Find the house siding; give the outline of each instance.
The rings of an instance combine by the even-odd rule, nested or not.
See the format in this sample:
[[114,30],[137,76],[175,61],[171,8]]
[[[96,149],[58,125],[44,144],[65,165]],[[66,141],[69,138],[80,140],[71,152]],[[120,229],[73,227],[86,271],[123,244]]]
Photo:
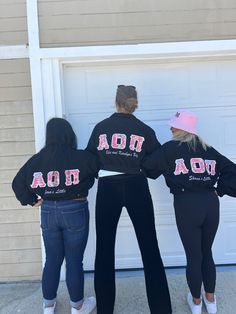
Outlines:
[[236,37],[236,2],[233,0],[207,0],[203,1],[189,0],[181,0],[177,1],[169,0],[153,0],[149,1],[141,0],[131,1],[123,0],[119,1],[105,0],[76,0],[61,1],[59,0],[38,0],[40,35],[41,47],[70,46],[82,46],[91,45],[114,44],[141,43],[203,40],[220,39],[231,39]]
[[26,4],[26,0],[1,0],[0,3],[0,45],[26,45],[28,41],[27,30]]
[[1,184],[0,194],[0,281],[6,281],[31,280],[40,278],[42,264],[41,251],[41,245],[39,223],[39,214],[38,210],[29,206],[23,208],[15,198],[11,186],[12,180],[16,173],[23,164],[35,151],[31,88],[30,77],[29,60],[25,59],[17,59],[15,60],[0,60],[0,186]]

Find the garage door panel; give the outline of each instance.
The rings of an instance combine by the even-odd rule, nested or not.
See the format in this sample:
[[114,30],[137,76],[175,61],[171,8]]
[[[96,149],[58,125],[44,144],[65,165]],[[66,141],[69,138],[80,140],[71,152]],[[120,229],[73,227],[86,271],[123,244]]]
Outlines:
[[189,78],[188,82],[189,86],[189,100],[188,98],[189,103],[193,105],[204,106],[208,103],[209,106],[214,106],[217,101],[217,95],[216,91],[217,91],[216,71],[216,67],[215,63],[197,63],[189,67]]
[[67,114],[66,116],[68,120],[74,127],[78,142],[78,147],[81,149],[87,148],[86,147],[89,139],[93,129],[97,122],[102,120],[106,118],[107,117],[107,113],[103,114],[100,113],[95,115],[93,114]]
[[218,64],[217,67],[217,87],[218,95],[222,100],[225,98],[231,99],[235,101],[236,99],[236,90],[235,86],[236,76],[236,65],[234,61],[226,61],[226,62]]
[[[132,63],[108,62],[82,65],[78,63],[67,65],[63,68],[63,86],[65,115],[72,124],[78,137],[79,148],[85,148],[95,124],[114,113],[114,105],[115,91],[118,84],[128,84],[137,86],[139,102],[139,107],[135,115],[155,130],[158,139],[162,144],[171,138],[171,133],[167,124],[169,119],[177,110],[186,108],[195,112],[199,117],[199,135],[223,154],[236,162],[236,99],[235,79],[236,67],[236,62],[232,60],[214,61],[155,63],[136,61]],[[150,191],[153,199],[157,232],[159,244],[165,265],[174,266],[186,264],[184,252],[176,227],[173,205],[173,198],[165,184],[164,178],[160,177],[156,180],[149,180]],[[236,244],[234,240],[236,235],[236,222],[235,199],[224,197],[221,201],[221,221],[213,248],[213,252],[217,263],[234,263],[236,259]],[[123,210],[118,228],[116,247],[116,268],[128,268],[143,267],[134,231],[126,210]],[[93,269],[95,250],[95,213],[96,183],[89,195],[91,221],[89,241],[86,249],[85,260],[85,269]]]
[[229,222],[226,224],[228,231],[227,229],[226,242],[225,255],[227,256],[227,260],[230,259],[233,261],[235,261],[236,260],[236,256],[235,241],[232,239],[235,239],[236,229],[236,223],[235,221],[233,222]]
[[87,98],[86,91],[87,93],[86,80],[86,73],[83,71],[77,72],[76,68],[70,67],[65,67],[63,74],[64,93],[64,97],[66,100],[66,109],[69,113],[73,114],[78,112],[78,102],[80,105],[81,110],[85,108],[87,103]]
[[[116,247],[116,268],[142,267],[142,263],[138,245],[134,230],[130,226],[131,222],[126,212],[123,217],[121,217],[117,234]],[[171,219],[166,220],[160,219],[156,216],[155,218],[156,222],[157,234],[160,248],[163,260],[167,266],[181,265],[185,264],[185,256],[182,244],[180,240],[176,226],[173,225],[173,222],[170,223]],[[169,245],[167,246],[165,245],[166,241]],[[174,219],[174,216],[171,218]]]
[[[141,78],[138,80],[136,79],[137,83],[137,87],[140,86],[139,90],[139,94],[140,98],[144,104],[151,98],[156,106],[158,102],[163,105],[173,105],[173,98],[181,102],[188,99],[188,85],[185,84],[188,80],[188,69],[184,66],[172,65],[166,66],[166,67],[162,65],[145,67],[144,69],[136,69],[136,76]],[[142,75],[139,74],[142,73]]]
[[162,176],[155,180],[149,179],[149,186],[152,197],[156,211],[163,211],[169,214],[172,209],[173,198],[172,194],[170,194],[169,190],[166,185],[163,176]]
[[224,220],[224,223],[225,221],[227,228],[226,241],[226,255],[231,256],[229,257],[234,257],[234,260],[236,260],[236,254],[235,243],[236,225],[236,221],[234,216],[230,216],[228,220]]
[[[124,66],[112,67],[112,71],[107,71],[107,67],[93,67],[93,70],[87,70],[74,65],[74,69],[72,66],[64,68],[63,76],[64,76],[65,97],[70,113],[76,113],[78,108],[78,103],[80,103],[80,108],[81,112],[110,111],[112,106],[114,109],[114,92],[117,86],[121,84],[133,85],[137,86],[139,93],[139,100],[140,104],[148,103],[149,108],[156,108],[157,103],[173,107],[173,100],[180,102],[186,102],[189,96],[188,85],[188,70],[183,66],[171,65],[166,70],[164,65],[156,66],[151,65],[139,66]],[[76,77],[76,71],[81,73]]]
[[[221,105],[222,101],[227,104],[236,102],[236,91],[234,86],[236,69],[234,62],[230,61],[221,62],[223,64],[216,62],[198,62],[194,64],[188,62],[180,64],[171,63],[167,65],[153,64],[155,65],[123,66],[121,65],[112,67],[112,71],[107,71],[108,67],[95,67],[87,69],[82,68],[76,64],[65,67],[63,72],[65,84],[65,96],[70,113],[77,113],[79,101],[81,112],[110,111],[114,104],[114,92],[118,84],[130,84],[138,87],[140,104],[148,104],[150,110],[159,107],[168,106],[168,108],[175,108],[179,104],[183,107],[195,106],[200,107],[213,107]],[[227,75],[225,75],[225,68],[227,68]]]
[[136,114],[137,118],[138,118],[148,125],[155,131],[158,141],[162,144],[171,139],[171,134],[170,127],[168,124],[169,119],[172,114],[173,116],[173,110],[161,112],[155,109],[156,110],[146,111],[148,110],[144,110],[141,108],[146,106],[141,104],[139,109],[138,109]]
[[205,141],[214,147],[229,158],[234,160],[236,157],[236,139],[234,135],[236,132],[236,107],[228,107],[224,105],[219,108],[205,108],[200,110],[198,109],[194,109],[199,118],[199,124],[198,129],[200,136],[202,136]]
[[[175,222],[170,223],[171,219],[169,221],[164,223],[160,221],[158,221],[157,230],[157,235],[160,249],[164,264],[167,266],[177,266],[184,265],[186,264],[186,260],[183,247],[180,239],[178,233],[177,229],[174,223]],[[165,244],[168,243],[168,245]]]
[[[131,223],[130,219],[127,214],[126,210],[123,210],[123,218],[122,216],[119,222],[116,240],[116,248],[115,252],[116,260],[116,268],[121,268],[142,267],[142,263],[141,258],[139,251],[138,244],[136,238],[135,233],[133,228],[130,228]],[[136,266],[131,266],[134,265]]]
[[215,242],[213,246],[213,251],[215,258],[219,264],[226,264],[230,262],[231,263],[235,263],[236,259],[236,251],[235,242],[236,228],[235,207],[235,203],[233,208],[229,209],[223,212],[222,214],[222,207],[221,210],[221,222],[219,226],[218,232],[216,236]]
[[231,153],[234,152],[234,153],[236,157],[236,149],[235,151],[236,145],[236,136],[233,135],[236,134],[236,116],[234,113],[234,115],[226,117],[223,117],[224,127],[224,139],[225,145],[227,145],[230,150],[231,147]]

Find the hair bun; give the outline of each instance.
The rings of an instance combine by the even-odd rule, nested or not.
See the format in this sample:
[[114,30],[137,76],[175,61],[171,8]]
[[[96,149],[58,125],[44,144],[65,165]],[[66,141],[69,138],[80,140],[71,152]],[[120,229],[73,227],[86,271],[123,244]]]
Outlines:
[[131,85],[118,85],[116,95],[116,102],[118,106],[123,108],[129,113],[133,113],[137,107],[138,102],[137,95],[136,87]]

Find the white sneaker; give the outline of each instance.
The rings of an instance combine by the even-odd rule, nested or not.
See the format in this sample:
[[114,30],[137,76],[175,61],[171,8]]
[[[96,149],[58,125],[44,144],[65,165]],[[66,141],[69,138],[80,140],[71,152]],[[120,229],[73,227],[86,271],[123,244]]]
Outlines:
[[202,294],[202,298],[206,307],[207,311],[208,314],[216,314],[217,312],[216,296],[214,294],[214,302],[212,302],[208,301],[204,292]]
[[81,309],[78,310],[78,309],[72,307],[71,310],[71,314],[87,314],[92,313],[92,312],[96,307],[96,301],[95,297],[89,297],[85,299],[81,308]]
[[43,314],[54,314],[55,309],[56,305],[56,303],[54,303],[54,305],[50,307],[45,307],[44,305],[43,310]]
[[191,313],[194,314],[201,314],[202,312],[202,300],[201,303],[198,305],[193,302],[193,299],[191,293],[189,292],[187,296],[187,301],[190,308],[191,309]]

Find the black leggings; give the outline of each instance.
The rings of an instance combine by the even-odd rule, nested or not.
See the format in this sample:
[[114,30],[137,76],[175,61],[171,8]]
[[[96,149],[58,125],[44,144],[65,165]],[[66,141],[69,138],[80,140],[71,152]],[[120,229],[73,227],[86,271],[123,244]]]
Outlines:
[[147,179],[142,175],[120,175],[116,176],[112,176],[99,179],[96,203],[96,225],[97,241],[95,267],[95,289],[97,301],[97,314],[112,314],[114,309],[115,295],[115,285],[114,250],[117,226],[123,206],[126,207],[134,227],[142,257],[144,268],[147,294],[150,310],[152,314],[168,314],[172,313],[170,299],[167,282],[164,269],[157,242],[155,227],[153,206],[151,197],[148,186]]
[[205,291],[209,293],[214,293],[215,289],[216,275],[216,271],[211,249],[219,223],[219,202],[218,197],[215,192],[211,191],[212,192],[192,192],[179,194],[174,196],[174,204],[177,226],[185,251],[187,260],[186,277],[192,296],[196,298],[200,298],[202,282],[204,285]]

